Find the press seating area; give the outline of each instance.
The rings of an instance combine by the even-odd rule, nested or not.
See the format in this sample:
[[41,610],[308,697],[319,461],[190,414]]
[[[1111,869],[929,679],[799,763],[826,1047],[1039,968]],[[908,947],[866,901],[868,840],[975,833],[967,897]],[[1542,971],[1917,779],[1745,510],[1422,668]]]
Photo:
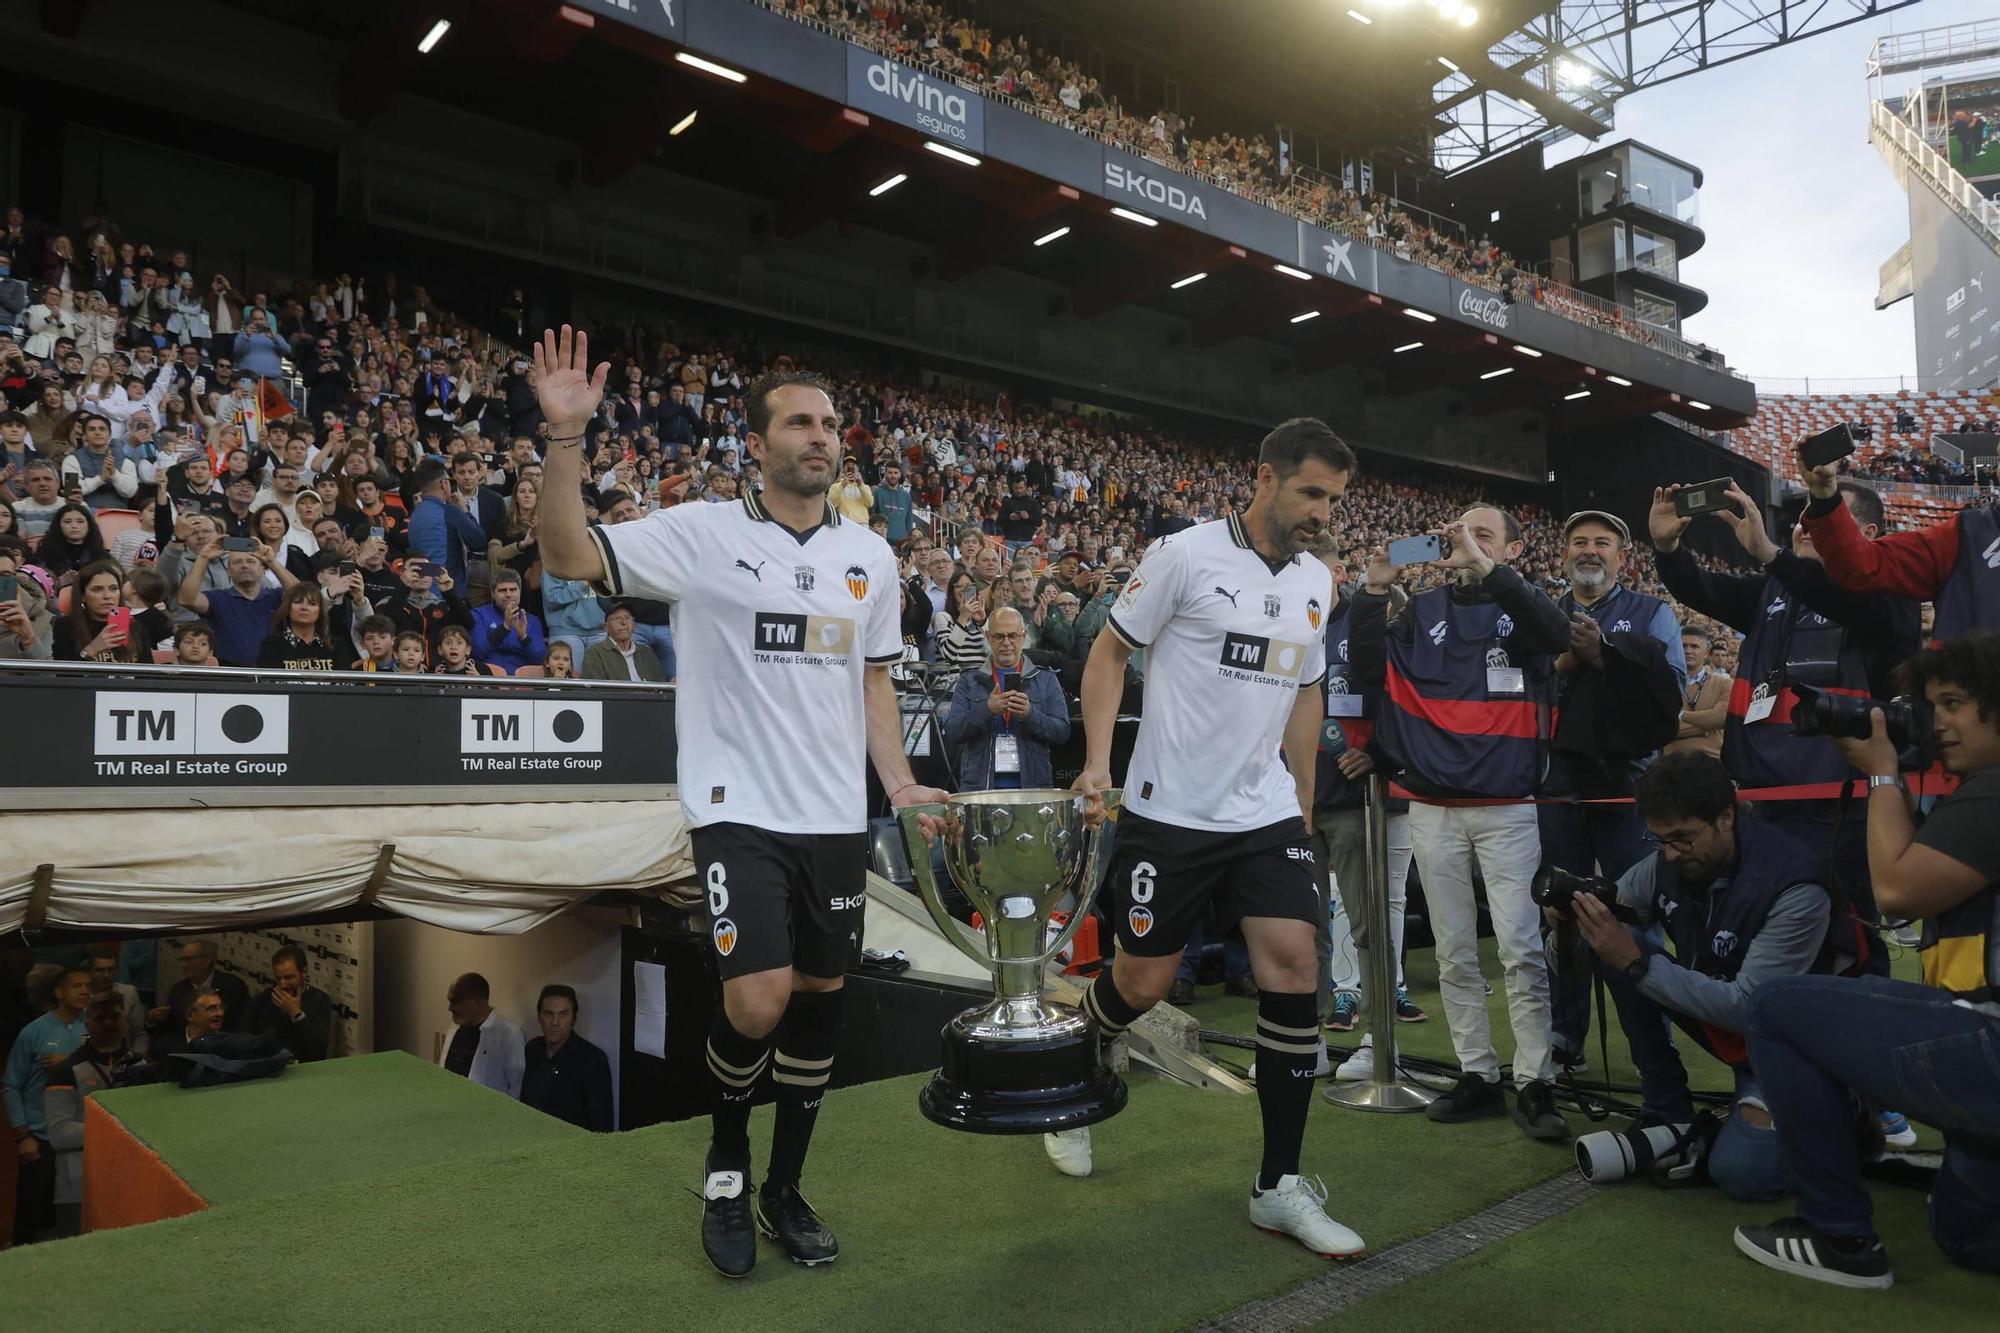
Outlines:
[[[1863,463],[1877,452],[1905,443],[1924,449],[1934,434],[1955,432],[1968,417],[1986,419],[2000,414],[1988,396],[1966,391],[1807,395],[1759,395],[1756,414],[1748,425],[1727,433],[1738,453],[1764,465],[1781,477],[1795,472],[1788,448],[1798,437],[1823,431],[1843,422],[1872,426],[1873,436],[1856,455]],[[1896,433],[1897,412],[1907,411],[1917,424],[1907,436]]]

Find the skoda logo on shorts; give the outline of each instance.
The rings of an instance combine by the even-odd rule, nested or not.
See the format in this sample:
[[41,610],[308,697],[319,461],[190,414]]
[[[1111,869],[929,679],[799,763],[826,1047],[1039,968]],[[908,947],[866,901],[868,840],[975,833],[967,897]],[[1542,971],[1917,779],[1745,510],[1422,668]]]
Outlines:
[[738,933],[736,925],[731,919],[724,917],[715,921],[712,927],[712,937],[714,946],[719,954],[726,957],[731,954],[738,940]]
[[1141,939],[1149,933],[1154,923],[1154,916],[1149,908],[1142,906],[1132,906],[1128,912],[1128,925],[1133,935]]

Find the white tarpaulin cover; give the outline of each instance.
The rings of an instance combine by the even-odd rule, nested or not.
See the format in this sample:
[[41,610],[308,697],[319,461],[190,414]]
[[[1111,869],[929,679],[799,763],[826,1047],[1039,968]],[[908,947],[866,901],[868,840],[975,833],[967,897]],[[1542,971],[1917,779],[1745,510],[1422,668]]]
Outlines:
[[[24,927],[124,930],[219,930],[294,920],[367,904],[432,925],[473,933],[520,934],[601,891],[645,892],[694,880],[688,829],[678,800],[243,809],[239,808],[13,813],[0,818],[0,934]],[[946,942],[914,896],[871,874],[864,939],[871,948],[902,951],[916,970],[983,983],[990,975]],[[38,903],[38,867],[52,867]],[[692,884],[676,896],[692,903],[701,897]]]
[[[145,930],[184,927],[213,930],[331,912],[365,903],[430,924],[467,932],[519,934],[600,891],[644,891],[692,877],[687,827],[677,800],[490,804],[14,813],[0,818],[0,933],[29,923],[47,927]],[[35,903],[40,865],[53,866],[42,903]],[[377,871],[384,845],[394,847],[384,871]]]

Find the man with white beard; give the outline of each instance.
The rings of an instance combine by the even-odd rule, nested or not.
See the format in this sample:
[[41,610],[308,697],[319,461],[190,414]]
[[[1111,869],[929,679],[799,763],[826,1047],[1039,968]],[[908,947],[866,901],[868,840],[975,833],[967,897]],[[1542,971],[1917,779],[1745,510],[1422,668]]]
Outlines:
[[[1606,511],[1588,510],[1572,514],[1565,523],[1564,571],[1571,588],[1557,603],[1571,623],[1571,649],[1556,660],[1562,681],[1558,707],[1568,707],[1582,674],[1606,668],[1606,638],[1652,639],[1664,648],[1664,665],[1673,671],[1676,691],[1685,690],[1686,664],[1677,621],[1670,605],[1618,583],[1631,533],[1623,520]],[[1599,762],[1558,747],[1540,795],[1560,801],[1538,807],[1544,862],[1576,874],[1618,878],[1647,852],[1643,829],[1630,805],[1578,804],[1586,799],[1632,795],[1637,778],[1655,755]],[[1572,1075],[1587,1068],[1584,1052],[1590,1013],[1591,954],[1578,944],[1567,957],[1552,948],[1551,961],[1554,1061]]]

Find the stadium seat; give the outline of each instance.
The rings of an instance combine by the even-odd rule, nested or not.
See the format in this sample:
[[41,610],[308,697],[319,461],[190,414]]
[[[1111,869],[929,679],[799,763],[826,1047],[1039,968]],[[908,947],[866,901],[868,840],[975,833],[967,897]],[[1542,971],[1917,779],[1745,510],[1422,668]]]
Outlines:
[[173,664],[176,660],[177,654],[175,648],[161,648],[157,647],[152,650],[152,659],[155,664],[166,665]]
[[547,674],[545,666],[537,664],[528,664],[517,669],[513,674],[516,678],[545,678]]
[[138,527],[140,520],[138,512],[130,509],[114,508],[96,511],[94,516],[101,535],[107,547],[114,543],[117,537]]

